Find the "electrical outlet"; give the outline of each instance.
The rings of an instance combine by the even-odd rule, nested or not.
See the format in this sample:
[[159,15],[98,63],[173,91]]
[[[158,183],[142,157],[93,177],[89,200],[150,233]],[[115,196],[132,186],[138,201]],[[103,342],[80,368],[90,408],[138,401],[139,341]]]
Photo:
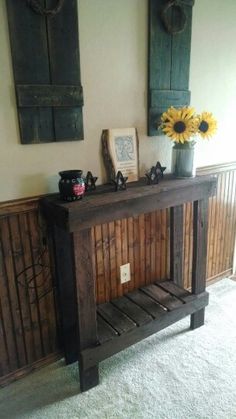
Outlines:
[[130,279],[130,263],[126,263],[128,264],[122,265],[120,267],[120,278],[121,284],[123,284],[130,281],[131,277]]

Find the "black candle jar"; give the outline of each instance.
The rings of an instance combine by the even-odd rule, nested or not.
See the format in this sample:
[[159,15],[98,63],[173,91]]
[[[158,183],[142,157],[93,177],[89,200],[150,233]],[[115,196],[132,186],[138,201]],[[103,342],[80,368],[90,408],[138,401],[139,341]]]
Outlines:
[[67,201],[73,201],[77,200],[82,199],[83,196],[85,192],[85,184],[84,180],[82,176],[83,171],[81,170],[68,170],[59,172],[61,178],[59,182],[59,186],[60,196],[62,200]]

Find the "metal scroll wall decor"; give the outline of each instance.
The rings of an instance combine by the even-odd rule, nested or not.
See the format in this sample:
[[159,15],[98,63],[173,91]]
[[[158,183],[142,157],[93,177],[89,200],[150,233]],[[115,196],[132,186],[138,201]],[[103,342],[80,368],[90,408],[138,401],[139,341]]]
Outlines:
[[190,105],[189,76],[192,21],[192,8],[195,0],[149,0],[149,70],[148,103],[148,134],[151,136],[159,135],[158,126],[161,114],[170,106],[180,107]]
[[77,0],[17,0],[6,0],[7,6],[13,66],[21,143],[26,144],[78,140],[83,140],[83,120],[82,116],[83,98],[83,92],[81,84],[79,52]]

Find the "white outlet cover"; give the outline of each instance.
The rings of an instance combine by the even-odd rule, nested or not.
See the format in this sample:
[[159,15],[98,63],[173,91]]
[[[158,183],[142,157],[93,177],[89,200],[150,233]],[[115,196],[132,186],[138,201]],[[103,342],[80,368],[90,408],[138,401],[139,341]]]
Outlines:
[[120,268],[120,278],[121,284],[123,284],[130,281],[131,280],[130,269],[130,263],[126,263],[128,264],[121,265]]

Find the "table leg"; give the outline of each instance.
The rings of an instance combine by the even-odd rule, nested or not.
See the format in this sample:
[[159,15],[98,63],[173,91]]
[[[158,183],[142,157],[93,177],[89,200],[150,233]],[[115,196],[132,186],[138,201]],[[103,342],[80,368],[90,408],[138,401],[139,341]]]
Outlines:
[[98,364],[88,369],[85,369],[80,355],[82,350],[98,345],[97,332],[96,305],[95,290],[95,276],[93,271],[92,250],[92,243],[91,230],[87,229],[74,233],[73,237],[74,253],[74,264],[76,284],[77,294],[78,332],[78,353],[81,391],[85,391],[97,385],[99,380],[98,371]]
[[79,364],[79,368],[80,382],[80,386],[81,392],[84,392],[94,387],[99,384],[99,374],[98,365],[96,365],[88,369],[84,369],[80,361]]
[[179,285],[179,286],[183,287],[183,205],[179,205],[171,208],[170,215],[170,275],[175,284]]
[[57,281],[57,294],[59,301],[59,314],[60,320],[59,337],[62,343],[66,364],[72,363],[78,360],[77,324],[77,312],[76,291],[74,273],[72,251],[72,234],[71,234],[56,226],[54,226],[54,232],[53,236],[54,240],[55,270]]
[[[205,291],[206,281],[206,273],[207,251],[207,241],[208,219],[208,199],[202,199],[202,200],[194,202],[193,227],[193,258],[192,281],[192,293],[196,295]],[[196,329],[204,324],[204,317],[205,309],[202,309],[197,312],[191,315],[191,329]]]

